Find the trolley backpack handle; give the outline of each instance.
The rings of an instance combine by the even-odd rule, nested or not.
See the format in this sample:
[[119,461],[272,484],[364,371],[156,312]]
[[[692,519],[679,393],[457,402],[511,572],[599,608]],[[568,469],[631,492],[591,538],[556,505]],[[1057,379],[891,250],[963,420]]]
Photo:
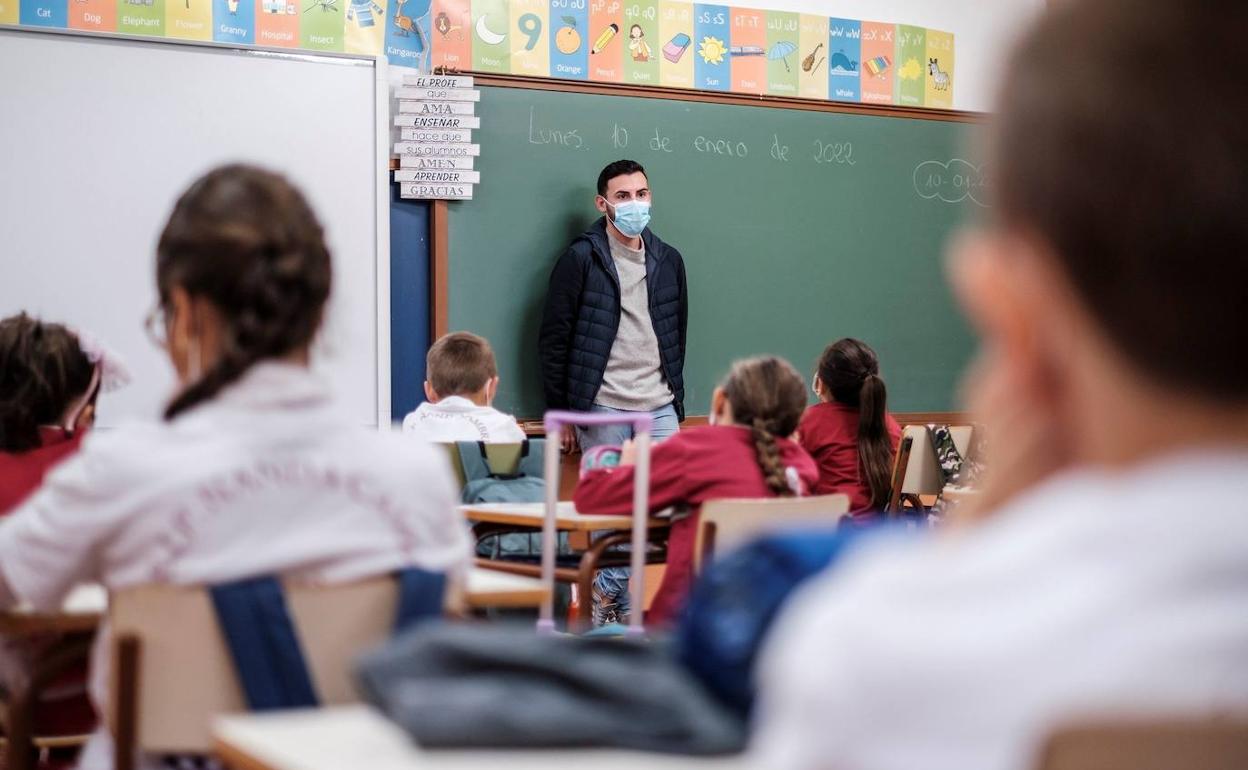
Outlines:
[[[545,414],[544,425],[547,437],[559,436],[565,426],[613,425],[620,424],[632,425],[635,433],[634,441],[637,450],[633,507],[631,564],[632,600],[628,635],[640,635],[645,632],[642,621],[644,602],[644,571],[646,555],[651,439],[653,419],[649,413],[619,414],[550,411]],[[559,486],[560,456],[558,451],[547,451],[545,457],[546,499],[542,535],[542,582],[551,588],[543,601],[537,625],[538,631],[554,632],[553,601],[555,574],[556,520]]]

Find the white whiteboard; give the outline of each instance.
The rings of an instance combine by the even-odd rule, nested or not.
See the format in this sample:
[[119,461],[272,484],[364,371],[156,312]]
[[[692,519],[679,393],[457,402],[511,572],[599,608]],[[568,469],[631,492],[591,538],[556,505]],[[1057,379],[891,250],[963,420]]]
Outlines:
[[285,174],[304,190],[324,226],[333,257],[334,281],[327,320],[314,352],[314,366],[328,377],[351,416],[368,425],[389,425],[389,259],[387,83],[384,62],[371,58],[292,55],[221,47],[0,29],[0,254],[0,318],[21,310],[86,330],[119,352],[136,377],[129,387],[100,399],[100,425],[111,425],[126,417],[156,417],[173,391],[173,368],[147,338],[142,322],[155,303],[154,252],[159,233],[180,191],[209,168],[231,160],[254,163]]

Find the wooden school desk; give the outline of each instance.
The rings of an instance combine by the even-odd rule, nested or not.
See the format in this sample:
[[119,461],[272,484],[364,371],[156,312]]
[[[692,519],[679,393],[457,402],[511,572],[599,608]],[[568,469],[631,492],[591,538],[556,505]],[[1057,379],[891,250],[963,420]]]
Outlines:
[[7,636],[22,636],[44,633],[61,633],[94,632],[107,608],[107,593],[104,587],[99,585],[82,585],[73,589],[67,597],[60,610],[56,612],[38,612],[20,607],[0,612],[0,634]]
[[[577,533],[611,533],[593,542],[582,552],[577,568],[555,567],[556,580],[575,584],[581,599],[577,619],[580,628],[589,628],[592,621],[592,603],[586,599],[591,596],[594,574],[601,566],[628,566],[628,555],[607,554],[607,549],[615,545],[629,542],[632,525],[632,516],[587,515],[577,512],[571,502],[560,502],[556,510],[556,528],[558,532]],[[460,513],[475,526],[475,534],[479,538],[493,533],[523,531],[540,532],[544,521],[544,503],[478,503],[459,506]],[[507,562],[478,558],[478,565],[526,576],[541,577],[540,563]],[[651,543],[666,542],[670,521],[667,517],[652,517],[647,521]],[[658,556],[653,561],[662,561]]]
[[[0,634],[11,637],[47,633],[95,632],[108,607],[107,589],[99,585],[81,585],[71,591],[61,609],[56,612],[37,612],[20,607],[0,612]],[[538,606],[548,591],[539,580],[488,568],[472,567],[468,573],[464,594],[464,604],[473,609]]]
[[[544,519],[545,503],[478,503],[459,506],[460,512],[470,521],[476,523],[492,523],[519,527],[541,529]],[[592,532],[630,530],[633,521],[629,515],[609,516],[578,513],[571,502],[560,502],[556,510],[556,527],[559,532]],[[653,517],[647,522],[651,528],[665,527],[670,523],[666,519]]]
[[424,750],[416,746],[406,733],[369,707],[357,705],[310,710],[218,718],[214,730],[215,754],[234,770],[466,770],[588,770],[744,770],[749,766],[743,757],[696,758],[607,749],[545,750]]
[[518,575],[481,567],[473,567],[468,574],[464,596],[465,604],[471,609],[502,608],[538,608],[551,590],[536,578]]

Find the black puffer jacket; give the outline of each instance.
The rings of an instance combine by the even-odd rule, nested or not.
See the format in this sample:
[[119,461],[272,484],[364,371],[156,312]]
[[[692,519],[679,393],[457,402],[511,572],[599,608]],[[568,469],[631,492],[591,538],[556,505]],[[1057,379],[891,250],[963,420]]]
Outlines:
[[[539,351],[547,408],[589,411],[602,382],[621,316],[619,278],[610,252],[605,220],[601,218],[571,243],[552,271],[539,338]],[[684,391],[683,376],[688,310],[685,268],[680,253],[646,229],[641,236],[645,247],[650,316],[658,340],[662,375],[674,393],[674,405],[680,419],[684,419]]]

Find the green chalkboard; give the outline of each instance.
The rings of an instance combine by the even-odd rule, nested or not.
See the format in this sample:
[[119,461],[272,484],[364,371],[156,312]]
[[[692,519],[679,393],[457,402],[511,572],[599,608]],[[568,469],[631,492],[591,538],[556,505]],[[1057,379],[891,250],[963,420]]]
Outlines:
[[893,411],[942,411],[954,408],[957,380],[973,349],[973,337],[956,309],[943,275],[945,243],[957,226],[977,216],[983,188],[977,167],[967,160],[971,123],[494,86],[485,87],[478,107],[481,181],[472,201],[449,202],[449,318],[451,328],[478,332],[493,341],[503,380],[496,406],[522,417],[538,417],[544,410],[536,343],[549,271],[568,242],[598,216],[593,203],[597,173],[607,162],[627,156],[646,166],[653,191],[652,230],[682,251],[688,271],[690,312],[686,373],[688,414],[706,414],[713,387],[734,358],[767,352],[783,355],[808,374],[824,345],[842,336],[860,337],[879,351]]

